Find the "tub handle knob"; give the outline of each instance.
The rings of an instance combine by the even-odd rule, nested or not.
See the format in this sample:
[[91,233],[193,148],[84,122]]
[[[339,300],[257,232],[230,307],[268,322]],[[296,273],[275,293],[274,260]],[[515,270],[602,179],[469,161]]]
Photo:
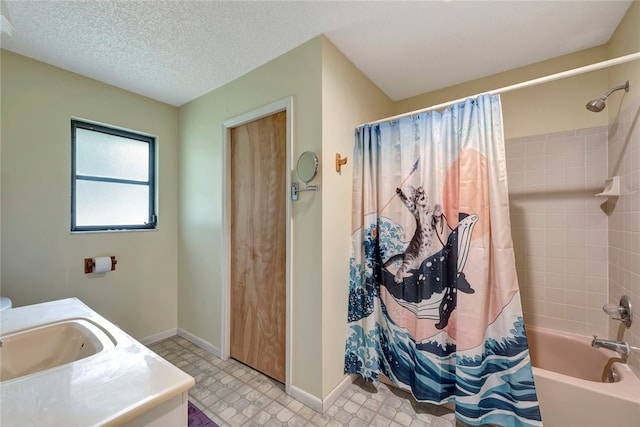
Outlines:
[[620,300],[619,306],[612,303],[607,303],[602,307],[604,312],[611,316],[619,316],[612,318],[615,320],[621,321],[628,329],[631,325],[632,319],[632,308],[628,296],[623,295]]
[[608,303],[603,306],[603,311],[609,315],[620,315],[621,313],[622,307],[616,304],[612,303]]

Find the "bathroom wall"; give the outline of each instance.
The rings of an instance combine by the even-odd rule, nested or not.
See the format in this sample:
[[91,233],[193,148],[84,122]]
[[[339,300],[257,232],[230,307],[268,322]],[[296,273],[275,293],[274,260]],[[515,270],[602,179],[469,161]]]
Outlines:
[[[358,125],[377,117],[385,117],[391,115],[393,105],[389,98],[372,83],[328,40],[324,39],[323,45],[322,78],[322,133],[323,137],[322,158],[323,171],[322,190],[326,195],[323,199],[322,216],[323,232],[322,247],[323,295],[322,303],[323,345],[323,396],[327,395],[343,377],[348,294],[349,260],[351,253],[351,220],[354,131]],[[336,152],[347,158],[347,164],[341,168],[341,173],[336,173],[335,162]]]
[[321,158],[319,175],[314,182],[320,185],[319,193],[305,193],[292,206],[293,263],[292,268],[293,297],[292,328],[292,385],[313,396],[323,399],[343,378],[343,360],[346,325],[348,262],[350,247],[350,164],[339,176],[335,171],[335,153],[352,156],[354,127],[363,121],[390,114],[392,102],[365,77],[325,38],[320,36],[228,84],[180,107],[180,116],[180,256],[179,327],[216,346],[221,346],[222,226],[223,192],[222,123],[227,119],[288,96],[293,96],[293,159],[306,150],[314,151]]
[[[618,303],[621,295],[627,294],[636,308],[640,305],[640,60],[610,68],[608,86],[613,87],[630,80],[630,89],[628,93],[618,92],[606,101],[609,118],[608,176],[620,175],[628,191],[616,200],[611,200],[611,215],[609,219],[609,302]],[[610,56],[615,57],[640,51],[640,2],[635,1],[619,25],[608,46]],[[636,348],[628,361],[636,373],[640,377],[640,322],[636,313],[635,320],[630,329],[626,329],[616,320],[609,321],[611,339],[624,340]]]
[[[181,137],[180,264],[179,321],[180,327],[216,346],[220,346],[222,329],[220,314],[222,275],[222,188],[223,172],[221,131],[223,121],[284,97],[293,96],[293,160],[305,150],[312,150],[321,157],[318,193],[304,193],[293,206],[292,325],[293,385],[316,397],[323,397],[342,377],[342,369],[333,367],[336,351],[343,352],[345,324],[346,314],[346,298],[340,298],[347,273],[339,281],[334,278],[336,271],[343,273],[349,258],[335,260],[347,250],[348,233],[341,239],[333,238],[335,230],[348,230],[351,218],[348,209],[325,210],[324,200],[349,194],[349,182],[332,175],[337,150],[349,156],[353,141],[353,129],[357,121],[367,116],[367,109],[383,115],[390,110],[375,107],[380,101],[390,106],[390,101],[340,56],[324,37],[318,37],[228,84],[180,108]],[[362,101],[351,101],[351,106],[371,101],[364,114],[353,109],[344,115],[336,132],[347,133],[347,139],[329,140],[324,133],[325,115],[331,117],[328,126],[335,120],[335,111],[324,107],[323,96],[332,95],[335,79],[331,73],[338,68],[346,85],[352,88],[335,99],[341,99],[355,92],[367,92]],[[324,363],[331,363],[330,381],[325,379]],[[331,58],[323,65],[324,54]]]
[[[609,176],[620,176],[626,190],[618,199],[611,199],[609,203],[611,212],[608,235],[609,241],[609,302],[618,304],[621,295],[627,295],[634,306],[638,307],[640,303],[640,97],[620,111],[613,123],[609,127],[609,147],[608,166]],[[633,324],[628,330],[619,322],[614,320],[610,322],[610,338],[626,341],[638,349],[632,352],[630,363],[640,375],[640,323],[636,314]]]
[[[223,223],[223,163],[222,125],[225,120],[289,96],[293,96],[293,159],[306,150],[322,155],[321,62],[322,40],[318,37],[245,75],[185,105],[180,108],[180,214],[178,322],[179,327],[220,348],[222,341],[222,313]],[[325,193],[321,188],[321,192],[302,194],[301,201],[292,205],[293,225],[293,251],[292,280],[294,284],[292,319],[293,324],[292,351],[294,360],[292,381],[294,385],[316,396],[321,396],[322,336],[322,265],[322,200]],[[321,183],[322,175],[315,179]]]
[[[16,306],[76,296],[138,339],[176,328],[177,320],[177,159],[178,112],[175,108],[51,66],[2,50],[1,55],[1,127],[2,153],[1,206],[2,294],[11,298]],[[150,232],[98,233],[70,234],[71,147],[70,121],[73,116],[152,134],[158,136],[159,230]],[[84,257],[114,255],[118,258],[117,270],[94,278],[84,274]]]
[[[640,52],[640,1],[635,0],[632,4],[618,26],[607,45],[607,54],[609,58],[613,58],[633,53]],[[623,83],[629,79],[632,83],[631,90],[622,97],[613,98],[612,102],[608,102],[607,112],[610,124],[615,122],[618,114],[625,108],[629,107],[632,104],[640,97],[640,81],[640,60],[636,60],[628,63],[609,68],[608,70],[609,82],[609,87],[613,87]]]

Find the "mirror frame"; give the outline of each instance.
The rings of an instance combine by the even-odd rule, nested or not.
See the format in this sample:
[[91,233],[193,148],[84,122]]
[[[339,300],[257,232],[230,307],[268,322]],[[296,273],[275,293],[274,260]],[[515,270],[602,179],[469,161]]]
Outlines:
[[[296,173],[299,179],[306,184],[310,182],[317,176],[318,172],[319,160],[315,153],[309,151],[305,151],[300,155],[296,164]],[[310,156],[314,163],[313,170],[313,174],[309,178],[305,180],[303,176],[301,176],[300,170],[301,160],[308,158]]]

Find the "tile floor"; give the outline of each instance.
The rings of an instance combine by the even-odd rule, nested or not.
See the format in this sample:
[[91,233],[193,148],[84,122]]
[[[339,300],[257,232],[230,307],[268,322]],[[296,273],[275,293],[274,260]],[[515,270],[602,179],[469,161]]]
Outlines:
[[221,426],[366,426],[392,427],[402,426],[441,427],[468,427],[464,422],[456,421],[453,412],[440,406],[416,402],[409,393],[381,384],[375,386],[361,379],[354,382],[323,415],[285,394],[283,385],[233,359],[224,361],[181,337],[175,336],[148,346],[153,351],[194,377],[197,383],[189,392],[190,400],[212,420]]

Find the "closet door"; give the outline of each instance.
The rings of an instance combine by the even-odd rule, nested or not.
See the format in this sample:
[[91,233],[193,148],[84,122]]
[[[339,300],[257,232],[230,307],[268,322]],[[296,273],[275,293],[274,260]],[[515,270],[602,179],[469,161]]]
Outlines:
[[230,260],[231,336],[230,356],[281,382],[285,382],[286,295],[286,113],[284,111],[231,129],[231,198]]

